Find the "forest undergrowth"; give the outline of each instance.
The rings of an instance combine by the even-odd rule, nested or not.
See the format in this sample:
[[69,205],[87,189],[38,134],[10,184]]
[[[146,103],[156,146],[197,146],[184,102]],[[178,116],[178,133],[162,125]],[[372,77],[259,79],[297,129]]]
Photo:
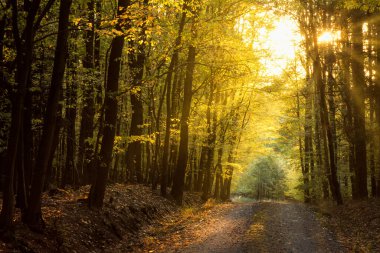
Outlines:
[[338,240],[344,242],[344,244],[354,252],[380,252],[380,199],[370,199],[365,201],[350,201],[341,206],[337,206],[329,202],[321,203],[316,209],[325,225],[335,232],[338,238]]
[[[90,188],[86,186],[76,190],[70,189],[66,190],[58,189],[43,195],[43,209],[46,228],[42,233],[31,233],[30,229],[21,222],[21,214],[16,211],[15,233],[0,244],[0,252],[131,252],[131,248],[139,244],[139,231],[147,225],[153,225],[159,220],[180,212],[180,208],[172,201],[160,196],[158,192],[152,192],[151,188],[140,185],[132,185],[114,184],[107,187],[104,208],[99,211],[87,209],[86,197]],[[200,198],[197,194],[187,193],[184,197],[185,207],[200,205]]]

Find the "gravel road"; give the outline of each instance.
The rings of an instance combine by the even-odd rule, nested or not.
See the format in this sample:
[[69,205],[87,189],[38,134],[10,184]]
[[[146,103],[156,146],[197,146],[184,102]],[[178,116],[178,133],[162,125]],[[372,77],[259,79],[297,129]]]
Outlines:
[[295,252],[306,253],[319,252],[323,253],[332,252],[347,252],[335,239],[333,234],[325,228],[321,226],[316,217],[315,213],[308,207],[302,203],[290,202],[259,202],[255,203],[236,204],[231,207],[219,217],[214,217],[204,221],[200,224],[196,224],[199,229],[196,233],[198,234],[196,241],[188,246],[183,251],[179,250],[178,252],[192,253],[205,252],[225,253],[256,252]]
[[218,205],[189,218],[182,222],[176,222],[171,226],[161,229],[159,234],[154,235],[153,233],[148,236],[148,244],[142,247],[140,252],[166,252],[201,253],[228,253],[273,252],[278,253],[285,252],[310,253],[319,252],[323,253],[334,252],[349,252],[337,242],[334,235],[320,224],[314,212],[306,204],[295,202],[279,202],[269,201],[267,202],[233,203]]

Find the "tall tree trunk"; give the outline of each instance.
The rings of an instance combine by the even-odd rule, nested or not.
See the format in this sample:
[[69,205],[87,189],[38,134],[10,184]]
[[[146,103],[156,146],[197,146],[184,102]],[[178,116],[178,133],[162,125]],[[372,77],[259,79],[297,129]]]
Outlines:
[[[225,201],[230,199],[231,185],[234,169],[232,165],[227,165],[223,187],[222,192],[222,200]],[[227,162],[230,164],[234,163],[235,162],[234,155],[234,147],[232,147],[229,153]]]
[[53,70],[47,105],[46,113],[44,121],[43,131],[36,160],[36,165],[34,170],[34,174],[31,186],[30,195],[26,217],[26,223],[33,229],[40,229],[43,224],[41,209],[41,197],[45,178],[54,137],[56,127],[57,115],[57,111],[59,104],[60,95],[62,91],[62,85],[65,72],[68,46],[69,26],[69,17],[72,0],[61,0],[59,12],[59,23]]
[[337,165],[334,158],[335,156],[335,152],[334,143],[331,126],[328,118],[328,114],[326,101],[325,94],[325,87],[323,82],[321,78],[321,70],[319,60],[314,60],[314,72],[315,70],[314,76],[318,88],[318,92],[320,97],[320,110],[322,125],[323,133],[327,138],[327,147],[328,153],[326,158],[329,162],[329,178],[331,191],[333,195],[334,199],[339,205],[343,203],[342,196],[341,197],[340,187],[337,176]]
[[[5,115],[5,112],[9,110],[8,106],[3,102],[3,98],[5,98],[6,87],[8,86],[8,83],[5,77],[4,68],[4,50],[5,28],[6,28],[8,21],[7,16],[4,14],[0,16],[0,97],[2,105],[0,108],[1,109],[0,114],[1,115]],[[5,147],[6,145],[5,144],[0,147],[2,150],[0,153],[0,178],[2,178],[4,173],[4,160],[6,151]],[[0,124],[4,126],[5,126],[8,120],[4,117],[0,116]],[[2,131],[0,135],[1,140],[6,140],[7,136],[6,131]],[[0,190],[2,193],[3,189],[3,183],[1,179],[0,181]],[[9,6],[6,6],[5,10],[9,9]]]
[[[321,125],[323,130],[323,134],[327,139],[327,143],[328,157],[325,158],[329,160],[329,172],[330,186],[332,194],[334,199],[337,203],[339,205],[343,203],[343,200],[341,195],[340,186],[337,175],[337,165],[335,161],[335,152],[336,152],[334,144],[333,133],[329,119],[325,91],[326,88],[322,78],[322,72],[319,53],[318,44],[318,40],[315,26],[312,24],[312,39],[314,44],[313,53],[313,75],[314,81],[316,85],[319,97]],[[311,10],[310,16],[312,17],[313,11]]]
[[214,194],[214,198],[216,199],[220,199],[221,197],[220,190],[223,183],[222,173],[223,171],[222,163],[223,151],[223,147],[220,147],[218,150],[218,157],[216,167],[215,185]]
[[[66,84],[66,120],[65,124],[66,128],[66,159],[65,168],[63,172],[63,180],[62,185],[64,186],[69,185],[74,186],[78,186],[78,181],[79,177],[76,166],[75,161],[76,139],[76,131],[77,101],[77,89],[78,87],[77,82],[76,71],[77,57],[73,57],[69,59],[68,68],[69,66],[68,76]],[[73,50],[76,51],[77,47],[73,44]]]
[[376,36],[375,35],[375,29],[373,22],[368,22],[368,37],[367,35],[368,42],[368,49],[366,53],[366,57],[368,57],[369,64],[368,69],[368,73],[370,78],[368,80],[367,96],[369,101],[369,135],[372,137],[368,140],[369,144],[369,161],[368,159],[369,164],[371,185],[371,191],[370,193],[372,197],[376,197],[377,190],[376,181],[376,164],[375,157],[376,149],[375,142],[376,136],[375,125],[376,127],[375,118],[375,84],[373,80],[375,69],[376,63],[376,59],[372,55],[376,55],[376,51],[375,46],[377,42],[375,40]]
[[203,170],[204,176],[202,188],[202,198],[205,202],[209,197],[212,177],[211,176],[211,171],[213,166],[214,150],[214,146],[216,138],[216,134],[213,130],[213,124],[211,116],[212,114],[212,108],[211,108],[214,102],[215,90],[215,85],[213,81],[210,84],[210,88],[207,107],[207,117],[206,115],[207,121],[207,150],[206,157],[207,157]]
[[[377,129],[376,134],[376,139],[377,143],[380,143],[380,71],[376,71],[375,74],[375,85],[374,89],[375,89],[374,93],[375,99],[375,105],[376,129]],[[376,39],[377,43],[375,45],[376,52],[375,69],[378,70],[380,69],[380,42],[379,44],[380,38],[380,20],[378,20],[375,25],[376,25],[376,35],[377,33]],[[376,156],[378,160],[377,167],[378,172],[377,179],[377,196],[380,197],[380,148],[378,145]]]
[[[326,171],[328,170],[328,164],[325,163],[323,157],[321,140],[322,136],[321,126],[319,102],[318,96],[315,95],[314,98],[315,104],[314,108],[315,126],[315,136],[314,141],[315,139],[316,157],[316,167],[317,167],[319,171],[318,172],[320,176],[320,180],[322,188],[322,195],[323,199],[328,199],[330,194],[329,191],[329,182],[328,180]],[[323,147],[325,146],[324,144]]]
[[[22,126],[23,124],[23,129],[20,136],[19,145],[18,156],[19,154],[18,163],[18,174],[18,178],[16,206],[20,208],[23,215],[27,209],[28,203],[29,193],[29,189],[32,173],[33,156],[32,152],[33,146],[32,120],[32,99],[31,92],[27,90],[25,100],[25,105]],[[29,80],[30,83],[30,77]]]
[[[130,133],[128,134],[133,138],[137,138],[137,140],[133,140],[128,144],[126,160],[128,170],[132,171],[133,175],[136,177],[131,179],[139,183],[143,183],[142,166],[142,143],[139,139],[143,134],[143,126],[144,120],[143,116],[144,112],[142,97],[142,85],[144,73],[144,68],[146,56],[145,51],[146,35],[145,37],[146,27],[145,20],[143,20],[143,24],[141,28],[141,33],[139,38],[137,38],[137,43],[130,41],[129,47],[133,50],[129,50],[128,60],[132,83],[131,87],[130,98],[132,110]],[[148,1],[144,0],[142,9],[146,12]],[[146,13],[143,19],[146,19],[148,14]]]
[[352,40],[353,38],[352,47],[352,54],[351,61],[352,69],[353,89],[352,87],[353,97],[354,134],[355,152],[355,180],[357,192],[357,198],[368,198],[367,181],[367,166],[366,143],[365,110],[365,95],[366,85],[364,69],[363,42],[363,37],[362,26],[363,22],[360,17],[364,14],[360,11],[353,11],[352,18]]
[[[152,183],[152,187],[154,190],[157,189],[157,186],[159,182],[160,172],[159,170],[160,166],[159,167],[160,162],[161,140],[160,134],[159,134],[161,129],[160,125],[161,123],[162,109],[164,102],[165,98],[166,88],[167,85],[163,85],[165,86],[159,90],[160,97],[158,106],[157,113],[155,117],[155,130],[156,132],[155,137],[156,137],[153,160]],[[154,96],[153,89],[151,89],[151,96],[152,109],[153,109],[151,113],[154,114],[155,110],[155,108],[154,110],[155,105]]]
[[305,154],[304,165],[302,173],[303,173],[304,189],[304,199],[305,203],[311,203],[311,184],[310,177],[313,161],[313,153],[312,130],[312,100],[313,96],[311,95],[312,91],[312,83],[309,77],[307,77],[306,82],[306,95],[305,93],[306,98],[305,117],[305,124],[304,128],[305,134]]
[[336,119],[336,108],[334,95],[335,81],[333,74],[334,68],[335,57],[333,52],[332,45],[329,45],[327,55],[325,59],[326,61],[327,80],[328,98],[328,106],[329,110],[328,112],[329,116],[329,120],[331,127],[332,136],[332,140],[335,152],[334,153],[335,157],[333,157],[335,164],[338,164],[338,144],[337,140]]
[[352,196],[355,198],[357,194],[355,180],[355,158],[354,154],[355,150],[354,143],[354,139],[353,132],[354,134],[353,118],[352,103],[350,66],[351,56],[349,52],[350,51],[350,47],[348,27],[348,19],[345,14],[342,18],[341,25],[342,29],[342,43],[343,51],[341,59],[342,69],[343,73],[341,83],[341,94],[343,102],[343,107],[342,111],[343,117],[343,129],[347,139],[348,143],[348,154],[350,178]]
[[[118,108],[117,94],[119,86],[119,77],[121,65],[121,58],[124,45],[124,35],[120,35],[113,38],[111,45],[111,49],[108,68],[106,88],[106,94],[104,104],[104,115],[105,117],[104,122],[102,143],[96,170],[95,178],[91,186],[88,203],[90,208],[101,208],[103,205],[104,196],[105,192],[109,168],[112,161],[112,154],[116,128]],[[130,4],[130,0],[118,0],[118,18],[122,18],[121,16],[123,15]],[[121,19],[115,28],[119,31],[122,31],[121,24]]]
[[[376,179],[376,173],[375,154],[376,150],[375,149],[375,128],[374,115],[375,107],[374,103],[375,103],[373,95],[371,95],[370,98],[370,115],[371,135],[372,137],[369,142],[370,145],[369,150],[369,164],[371,175],[371,195],[372,197],[376,197],[377,193],[377,189],[376,184],[377,184]],[[372,86],[371,89],[372,91]]]
[[99,16],[100,0],[89,0],[87,4],[88,8],[88,18],[92,28],[93,29],[85,31],[85,56],[83,60],[83,66],[90,77],[91,78],[86,79],[83,88],[83,106],[81,116],[79,139],[78,146],[77,170],[79,171],[81,184],[87,184],[91,182],[94,172],[91,168],[90,162],[93,158],[94,149],[93,144],[91,141],[94,133],[95,100],[95,93],[96,85],[99,81],[97,80],[96,67],[99,66],[99,53],[100,41],[98,33],[96,31],[99,27],[100,18],[95,16]]
[[166,88],[166,109],[167,113],[165,133],[163,157],[162,163],[161,180],[161,195],[165,197],[167,193],[168,179],[169,162],[170,150],[170,141],[171,119],[171,95],[173,74],[176,69],[178,63],[179,57],[180,47],[182,40],[182,34],[185,26],[186,16],[187,16],[186,11],[187,7],[186,6],[187,2],[185,2],[183,6],[183,11],[181,15],[181,19],[180,21],[178,33],[174,46],[174,50],[169,67],[165,82]]
[[25,27],[22,39],[19,30],[19,10],[17,5],[17,1],[11,1],[12,17],[12,29],[16,47],[16,58],[15,63],[16,67],[15,80],[16,93],[12,95],[11,123],[8,141],[5,165],[4,181],[3,200],[0,218],[0,229],[8,230],[12,225],[14,213],[14,179],[16,162],[18,150],[19,137],[22,130],[22,122],[25,100],[25,96],[27,89],[28,78],[30,73],[33,55],[34,39],[36,26],[35,21],[41,1],[37,0],[32,2],[26,16]]
[[203,146],[201,147],[201,151],[198,168],[197,172],[197,180],[196,184],[195,191],[199,192],[202,190],[203,186],[204,179],[205,173],[205,169],[207,158],[207,152],[208,148],[207,147],[207,143]]
[[180,137],[179,154],[176,171],[174,172],[173,185],[171,193],[178,205],[182,205],[185,173],[187,165],[188,157],[188,150],[189,128],[189,119],[191,106],[192,94],[193,78],[195,65],[196,49],[192,44],[189,48],[187,63],[186,76],[184,84],[184,99],[183,103],[181,119],[180,128]]
[[[53,183],[55,188],[56,186],[57,188],[59,181],[59,176],[58,170],[59,164],[62,164],[58,158],[61,157],[57,154],[56,156],[56,150],[60,148],[59,147],[61,136],[61,128],[63,128],[63,122],[64,122],[62,114],[63,106],[62,107],[63,99],[63,95],[62,92],[60,95],[60,99],[58,108],[57,113],[56,127],[55,129],[54,138],[48,163],[48,168],[46,174],[45,186],[44,189],[50,189]],[[54,168],[53,169],[53,164],[54,158],[57,158],[58,162],[56,167]]]

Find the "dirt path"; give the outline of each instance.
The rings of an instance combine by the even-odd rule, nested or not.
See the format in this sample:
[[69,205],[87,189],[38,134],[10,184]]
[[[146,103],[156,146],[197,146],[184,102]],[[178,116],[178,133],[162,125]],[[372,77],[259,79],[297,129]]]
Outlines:
[[148,231],[143,247],[139,252],[181,252],[190,253],[213,252],[217,253],[252,252],[324,252],[348,252],[335,239],[332,233],[322,227],[311,210],[306,206],[300,203],[290,202],[261,202],[257,203],[237,203],[220,205],[180,221],[173,221],[171,225],[166,223],[160,230]]
[[348,252],[336,240],[334,235],[320,224],[316,217],[315,213],[310,210],[310,208],[301,203],[289,202],[265,202],[260,204],[262,209],[254,215],[253,222],[248,233],[250,240],[251,250],[248,252],[319,252],[323,253],[332,252]]

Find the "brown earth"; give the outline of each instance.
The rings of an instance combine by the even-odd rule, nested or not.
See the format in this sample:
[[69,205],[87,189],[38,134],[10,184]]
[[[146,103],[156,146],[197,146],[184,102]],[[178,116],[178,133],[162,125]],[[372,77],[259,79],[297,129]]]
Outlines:
[[167,221],[161,224],[159,228],[153,227],[145,232],[146,236],[142,247],[133,249],[137,252],[184,252],[188,253],[209,252],[227,253],[254,252],[349,252],[346,248],[336,240],[334,234],[321,224],[312,210],[304,204],[295,202],[257,202],[253,203],[230,203],[218,205],[211,208],[202,208],[191,215]]
[[101,211],[89,210],[84,200],[90,187],[84,187],[77,191],[71,190],[58,190],[50,197],[47,193],[43,198],[43,212],[47,227],[43,233],[34,233],[21,223],[19,212],[16,216],[15,236],[12,241],[0,242],[0,252],[152,252],[258,252],[380,252],[380,200],[373,200],[357,202],[349,202],[342,206],[327,204],[317,207],[309,206],[293,201],[273,202],[275,201],[240,203],[217,203],[212,200],[201,206],[199,195],[186,193],[185,198],[186,207],[179,208],[171,201],[160,196],[158,192],[152,192],[151,188],[138,185],[127,185],[115,184],[107,188],[104,207]]
[[338,206],[331,203],[325,203],[316,208],[317,211],[324,222],[328,227],[336,233],[339,240],[344,242],[349,247],[351,252],[380,252],[380,199],[370,199],[363,201],[347,201],[344,205]]

